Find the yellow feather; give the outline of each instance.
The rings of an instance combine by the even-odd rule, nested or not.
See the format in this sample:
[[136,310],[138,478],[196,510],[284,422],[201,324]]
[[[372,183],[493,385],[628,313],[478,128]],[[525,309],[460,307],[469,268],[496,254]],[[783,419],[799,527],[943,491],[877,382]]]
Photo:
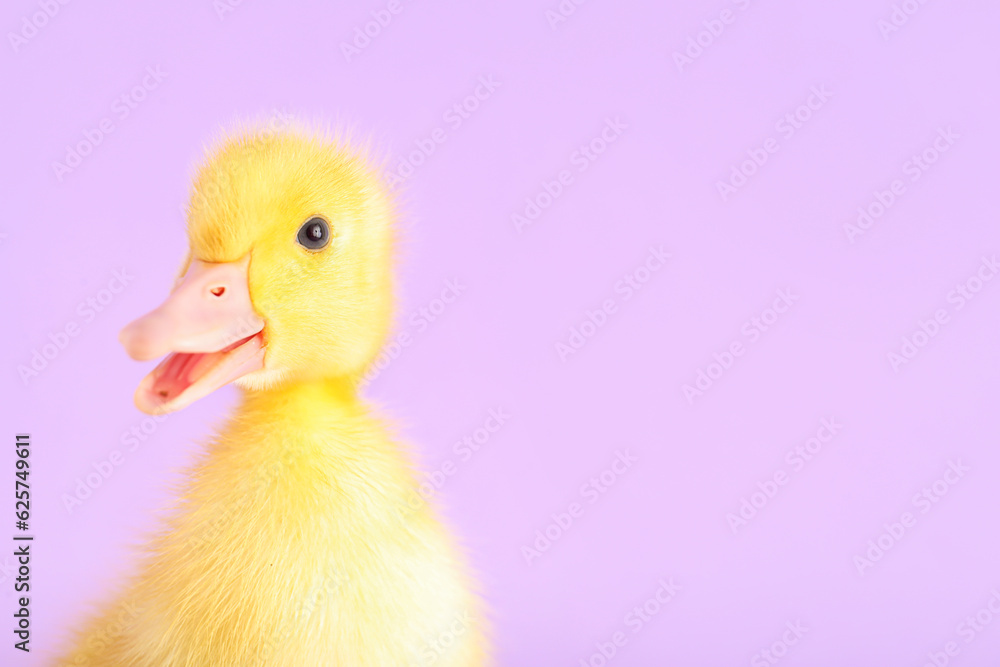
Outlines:
[[[245,391],[240,405],[193,466],[166,524],[148,544],[136,576],[87,623],[59,665],[118,667],[189,667],[478,666],[488,664],[485,622],[459,550],[420,495],[407,455],[384,421],[357,396],[357,382],[383,343],[391,324],[394,205],[378,172],[367,157],[340,140],[297,128],[282,132],[245,130],[215,147],[197,174],[188,210],[189,258],[212,262],[233,261],[250,252],[249,286],[254,308],[265,319],[266,367],[238,381]],[[334,238],[326,251],[310,254],[294,242],[298,227],[313,214],[330,220]]]

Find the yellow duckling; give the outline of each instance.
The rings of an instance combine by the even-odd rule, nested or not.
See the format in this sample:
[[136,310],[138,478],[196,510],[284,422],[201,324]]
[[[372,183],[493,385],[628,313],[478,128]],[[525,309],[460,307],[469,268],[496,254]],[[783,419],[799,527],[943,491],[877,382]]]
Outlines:
[[168,355],[136,390],[136,406],[153,415],[177,410],[232,380],[244,390],[240,405],[197,464],[164,530],[151,539],[139,572],[116,598],[88,623],[60,665],[151,667],[314,667],[477,666],[487,664],[486,627],[456,547],[417,492],[417,481],[389,427],[357,396],[357,382],[380,348],[390,326],[393,204],[378,174],[363,155],[334,140],[297,129],[280,133],[250,131],[221,144],[198,172],[187,214],[190,249],[181,277],[164,304],[122,330],[121,341],[132,358],[146,360]]

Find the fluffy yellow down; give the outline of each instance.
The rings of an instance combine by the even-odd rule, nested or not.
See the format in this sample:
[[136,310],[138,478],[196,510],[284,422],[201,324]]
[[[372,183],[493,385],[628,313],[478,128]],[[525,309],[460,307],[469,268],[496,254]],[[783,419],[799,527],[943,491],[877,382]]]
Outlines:
[[[457,548],[420,495],[406,456],[390,429],[356,394],[357,381],[382,344],[391,323],[392,203],[380,178],[366,158],[340,141],[299,128],[280,133],[246,130],[220,142],[198,173],[188,211],[189,260],[232,261],[250,253],[249,286],[254,308],[265,319],[266,367],[239,381],[245,389],[241,403],[190,471],[164,526],[147,544],[137,573],[114,598],[86,622],[70,650],[53,664],[94,667],[269,666],[308,667],[480,666],[488,663],[483,615]],[[312,215],[323,215],[331,224],[334,239],[324,252],[309,253],[294,242],[299,226]]]

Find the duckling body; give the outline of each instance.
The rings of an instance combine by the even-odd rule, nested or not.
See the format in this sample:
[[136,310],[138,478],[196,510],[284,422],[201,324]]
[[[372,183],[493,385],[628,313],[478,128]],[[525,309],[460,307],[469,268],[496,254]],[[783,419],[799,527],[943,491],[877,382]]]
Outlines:
[[[211,222],[196,218],[190,261],[229,265],[252,252],[247,277],[254,310],[261,316],[262,367],[240,378],[245,390],[239,406],[192,468],[180,498],[161,531],[149,543],[137,573],[114,600],[91,618],[61,665],[152,667],[208,666],[381,667],[424,665],[467,667],[486,665],[485,629],[479,605],[454,542],[419,494],[407,456],[385,422],[356,394],[357,380],[383,336],[385,303],[364,296],[385,290],[381,266],[363,268],[366,261],[384,264],[382,241],[358,231],[366,222],[380,228],[381,203],[363,202],[344,214],[321,196],[283,214],[295,222],[259,230],[237,244],[211,236]],[[319,184],[338,184],[348,196],[371,196],[369,173],[318,139],[296,136],[274,139],[252,137],[238,150],[263,161],[252,173],[268,172],[269,159],[280,167],[290,154],[316,172]],[[267,243],[290,243],[300,221],[319,210],[339,222],[340,257],[320,260],[317,253],[259,251]],[[230,198],[243,198],[242,209],[223,208],[231,218],[262,216],[246,188],[245,175],[230,163]],[[316,294],[283,299],[274,288],[298,280],[326,288]],[[302,357],[292,341],[327,349],[328,354]],[[311,300],[320,302],[316,325],[293,305],[307,306]],[[345,266],[352,242],[367,246]],[[279,239],[260,239],[282,229]],[[222,228],[238,240],[241,231]],[[326,339],[328,327],[340,338]],[[375,331],[364,334],[366,319]],[[337,310],[337,294],[346,314]]]

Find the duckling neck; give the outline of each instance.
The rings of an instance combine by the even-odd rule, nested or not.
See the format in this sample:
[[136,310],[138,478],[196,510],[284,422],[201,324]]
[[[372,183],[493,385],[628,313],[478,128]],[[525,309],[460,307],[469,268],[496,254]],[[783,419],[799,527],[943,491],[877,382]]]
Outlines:
[[292,498],[311,504],[325,500],[337,504],[343,511],[364,509],[370,519],[399,507],[415,494],[416,482],[409,460],[386,426],[357,395],[354,383],[346,378],[291,383],[264,391],[246,391],[242,405],[216,442],[210,465],[222,474],[248,475],[257,480],[252,493],[263,492],[273,497]]
[[349,417],[365,411],[365,406],[357,394],[355,381],[348,378],[319,378],[285,383],[279,386],[262,390],[246,391],[239,412],[246,416],[294,419],[303,427],[321,417],[339,416]]
[[246,392],[243,401],[230,425],[242,447],[255,447],[263,458],[270,460],[280,457],[287,460],[302,456],[309,458],[334,459],[349,458],[356,461],[398,455],[398,447],[383,423],[357,394],[355,382],[347,378],[327,378],[287,383],[270,389]]

